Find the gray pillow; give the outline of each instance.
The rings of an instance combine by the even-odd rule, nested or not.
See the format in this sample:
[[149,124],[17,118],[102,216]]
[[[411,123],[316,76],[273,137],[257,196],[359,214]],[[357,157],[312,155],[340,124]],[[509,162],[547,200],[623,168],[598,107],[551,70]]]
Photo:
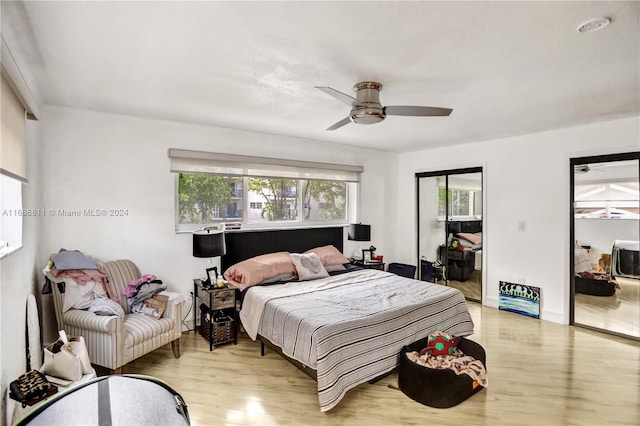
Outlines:
[[69,250],[61,249],[58,253],[53,256],[52,260],[57,270],[62,271],[67,270],[84,269],[97,270],[98,266],[96,262],[77,250]]

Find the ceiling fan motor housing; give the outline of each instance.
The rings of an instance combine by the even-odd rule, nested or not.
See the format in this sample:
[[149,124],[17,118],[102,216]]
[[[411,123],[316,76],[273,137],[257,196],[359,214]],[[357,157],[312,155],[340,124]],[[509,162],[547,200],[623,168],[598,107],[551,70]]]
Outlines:
[[350,115],[351,120],[358,124],[375,124],[385,119],[386,115],[382,106],[379,100],[379,92],[383,86],[379,83],[375,82],[362,82],[354,85],[353,89],[356,93],[356,99],[367,106],[361,107],[356,106],[352,108]]

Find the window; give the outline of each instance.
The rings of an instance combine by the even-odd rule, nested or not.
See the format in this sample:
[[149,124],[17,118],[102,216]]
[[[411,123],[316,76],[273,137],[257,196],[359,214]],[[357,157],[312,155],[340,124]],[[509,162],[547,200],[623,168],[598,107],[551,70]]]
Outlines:
[[450,218],[459,219],[480,218],[482,214],[482,200],[481,173],[466,173],[468,174],[449,175],[448,180],[441,176],[437,177],[438,193],[438,214],[440,220],[444,220],[447,213],[446,209],[448,200],[448,214]]
[[[307,222],[348,223],[347,190],[348,182],[293,179],[218,176],[180,173],[178,179],[178,229],[182,229],[186,225],[205,225],[224,221],[242,222],[246,224],[291,223]],[[245,217],[242,213],[242,207],[246,202],[249,207]],[[247,200],[244,199],[243,194],[247,194]]]
[[[481,211],[481,191],[477,191],[451,188],[448,192],[449,208],[449,216],[454,217],[475,217],[482,214]],[[440,187],[439,190],[439,216],[444,217],[446,213],[445,208],[447,197],[447,193],[444,187]]]
[[328,181],[308,181],[304,186],[304,220],[315,221],[329,221],[339,219],[346,219],[347,215],[347,184],[344,182]]
[[183,224],[208,224],[218,221],[229,219],[242,219],[242,178],[199,174],[180,174],[178,186],[178,223]]
[[22,101],[22,97],[17,95],[20,91],[13,91],[18,88],[9,83],[15,81],[5,74],[5,59],[3,55],[3,62],[0,91],[1,103],[0,132],[2,136],[0,140],[0,188],[0,257],[4,256],[22,246],[22,230],[23,216],[38,214],[40,211],[22,210],[22,184],[27,183],[26,174],[25,149],[25,121],[26,111]]
[[22,245],[22,229],[23,215],[33,213],[22,209],[22,182],[4,175],[0,173],[1,209],[0,225],[1,230],[0,241],[0,256],[1,256],[19,247]]
[[242,227],[297,226],[303,225],[346,224],[356,204],[352,202],[362,168],[357,166],[347,166],[250,157],[177,150],[169,150],[173,171],[177,173],[177,206],[176,231],[188,231],[207,225],[229,222],[242,223]]
[[258,199],[262,200],[263,206],[259,212],[252,212],[248,218],[248,222],[261,222],[290,221],[298,219],[298,207],[297,189],[298,181],[295,179],[271,178],[253,178],[249,177],[248,182],[249,188],[248,193],[249,200],[254,200]]

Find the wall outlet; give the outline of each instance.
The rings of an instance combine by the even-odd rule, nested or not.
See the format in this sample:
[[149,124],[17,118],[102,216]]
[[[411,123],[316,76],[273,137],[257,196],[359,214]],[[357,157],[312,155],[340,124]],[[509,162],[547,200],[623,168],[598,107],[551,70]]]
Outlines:
[[521,231],[526,231],[526,221],[519,221],[518,224],[518,230]]

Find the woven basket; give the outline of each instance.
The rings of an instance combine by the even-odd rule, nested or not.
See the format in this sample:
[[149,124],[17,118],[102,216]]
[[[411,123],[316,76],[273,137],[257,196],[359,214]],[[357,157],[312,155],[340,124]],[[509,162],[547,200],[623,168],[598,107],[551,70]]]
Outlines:
[[[214,345],[233,341],[233,332],[234,320],[228,316],[222,321],[213,321],[211,329],[211,340]],[[209,321],[203,312],[201,316],[200,334],[208,340],[210,337],[210,330]]]

